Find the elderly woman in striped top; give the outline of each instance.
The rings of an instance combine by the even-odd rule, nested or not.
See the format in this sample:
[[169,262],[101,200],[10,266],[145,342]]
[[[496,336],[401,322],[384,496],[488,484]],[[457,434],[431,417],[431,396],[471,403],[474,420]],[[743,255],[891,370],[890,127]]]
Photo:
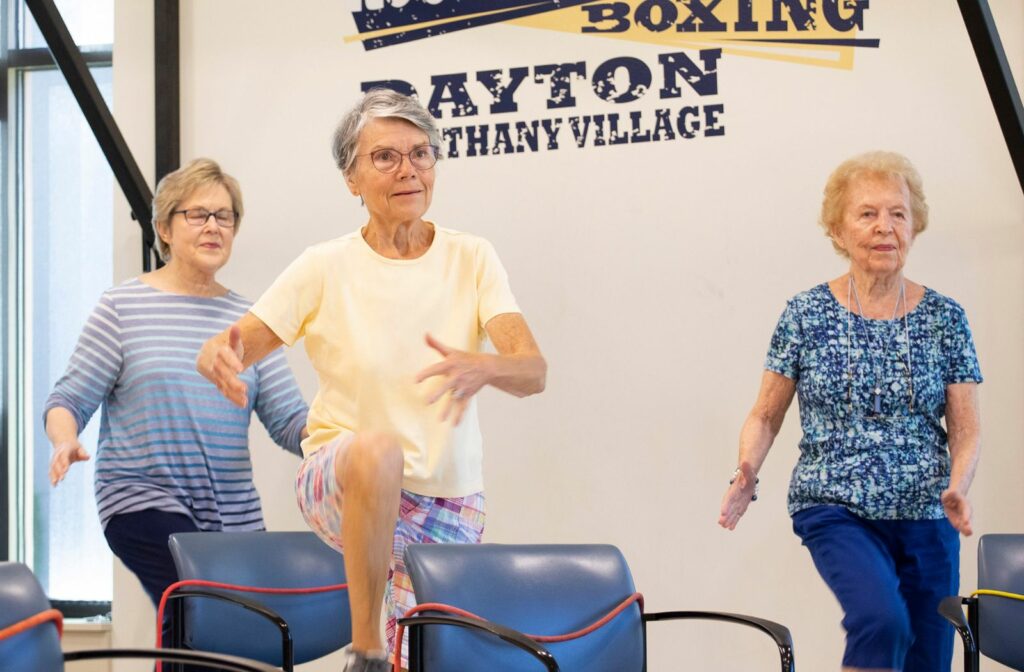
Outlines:
[[228,401],[193,369],[200,345],[248,312],[250,302],[218,283],[215,275],[228,261],[244,208],[238,183],[210,159],[198,159],[160,180],[154,200],[153,222],[159,252],[167,265],[106,291],[88,319],[65,372],[44,406],[46,432],[54,448],[49,477],[56,486],[74,463],[91,457],[77,437],[100,404],[104,405],[98,441],[95,489],[99,514],[110,549],[134,572],[155,604],[177,575],[167,545],[169,534],[188,531],[235,531],[264,529],[260,498],[253,483],[248,440],[249,419],[254,409],[276,443],[299,456],[308,410],[281,350],[273,351],[242,375],[248,385],[248,399],[240,407]]

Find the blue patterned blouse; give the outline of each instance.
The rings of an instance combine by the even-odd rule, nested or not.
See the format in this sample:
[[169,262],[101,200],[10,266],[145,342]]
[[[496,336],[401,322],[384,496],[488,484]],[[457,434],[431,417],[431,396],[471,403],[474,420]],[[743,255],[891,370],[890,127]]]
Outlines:
[[796,381],[803,437],[800,442],[801,453],[791,478],[788,501],[789,515],[818,504],[840,505],[867,519],[936,519],[945,516],[939,498],[949,479],[951,465],[943,422],[947,384],[983,381],[965,311],[955,301],[930,289],[908,316],[910,346],[908,375],[908,350],[904,320],[874,320],[853,315],[847,333],[848,313],[824,283],[789,300],[773,335],[764,367]]

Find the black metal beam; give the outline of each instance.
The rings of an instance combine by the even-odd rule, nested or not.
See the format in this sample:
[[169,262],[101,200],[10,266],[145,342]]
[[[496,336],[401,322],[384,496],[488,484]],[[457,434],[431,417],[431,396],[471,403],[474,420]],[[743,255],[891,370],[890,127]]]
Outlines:
[[1022,190],[1024,190],[1024,110],[987,0],[958,0],[959,7],[994,108]]
[[[180,166],[180,35],[179,0],[154,0],[154,84],[155,98],[154,102],[155,116],[155,183]],[[152,254],[158,267],[163,265],[161,260],[154,254],[152,248],[144,248],[144,264]]]
[[155,126],[156,183],[168,173],[177,169],[180,165],[180,71],[179,0],[155,0],[154,8]]
[[[152,193],[143,177],[82,56],[52,0],[25,0],[26,5],[32,14],[58,67],[66,79],[73,94],[131,208],[133,217],[141,224],[144,247],[152,247],[154,236],[150,226]],[[149,269],[144,259],[144,271]]]

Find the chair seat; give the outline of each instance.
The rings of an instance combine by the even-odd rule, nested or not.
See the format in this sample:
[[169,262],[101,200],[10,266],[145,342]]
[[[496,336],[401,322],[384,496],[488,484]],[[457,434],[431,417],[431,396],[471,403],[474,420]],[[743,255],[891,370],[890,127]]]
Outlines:
[[[424,619],[419,612],[399,622],[417,636],[412,638],[409,656],[411,672],[440,672],[448,670],[485,669],[492,672],[547,669],[574,672],[640,672],[646,669],[646,623],[653,621],[713,620],[755,628],[773,639],[778,652],[777,669],[792,672],[795,668],[791,632],[779,623],[749,615],[711,611],[673,611],[645,615],[624,557],[616,547],[605,545],[493,545],[428,544],[407,546],[405,559],[419,607],[429,615]],[[480,619],[432,614],[430,610],[435,602],[438,611],[466,610]]]
[[[201,580],[265,588],[306,589],[346,583],[343,557],[311,532],[197,532],[171,535],[170,547],[180,580]],[[257,659],[279,666],[284,665],[281,634],[270,621],[252,612],[224,602],[203,598],[186,598],[184,643],[187,647]],[[351,621],[347,591],[306,594],[270,594],[238,591],[238,597],[266,606],[286,620],[293,642],[295,663],[309,662],[340,649],[351,641]]]
[[[0,641],[0,669],[4,672],[57,672],[63,669],[63,662],[58,631],[51,623],[45,623]],[[0,630],[51,609],[49,601],[35,577],[25,564],[11,562],[0,562]]]
[[[976,635],[981,654],[1017,670],[1024,670],[1024,602],[993,595],[979,595],[977,603],[979,631]],[[1024,534],[988,534],[981,537],[978,548],[978,588],[1018,594],[1024,594]]]
[[[609,545],[499,545],[421,544],[406,548],[406,565],[419,603],[438,602],[453,605],[499,624],[533,635],[558,635],[574,632],[595,623],[636,591],[622,552]],[[562,670],[625,672],[643,669],[644,651],[640,606],[633,604],[593,634],[571,641],[547,644]],[[528,655],[485,634],[443,626],[426,626],[421,638],[423,671],[466,669],[470,661],[487,661],[488,672],[541,669]]]
[[220,670],[226,672],[275,672],[275,669],[257,661],[205,652],[167,649],[122,649],[82,650],[62,654],[60,640],[62,617],[50,604],[37,580],[28,567],[20,563],[0,562],[0,669],[4,672],[62,672],[65,661],[116,659],[133,659],[160,660],[200,666],[205,670]]

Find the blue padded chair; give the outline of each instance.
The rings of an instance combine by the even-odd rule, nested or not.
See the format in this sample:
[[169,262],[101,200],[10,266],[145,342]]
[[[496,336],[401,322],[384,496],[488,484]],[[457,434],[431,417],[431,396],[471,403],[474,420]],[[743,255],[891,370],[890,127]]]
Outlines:
[[720,620],[755,627],[772,637],[778,647],[782,672],[791,672],[794,668],[791,634],[782,624],[742,615],[716,612],[680,611],[644,614],[639,603],[632,603],[603,626],[577,639],[541,645],[523,633],[545,636],[576,632],[598,621],[636,592],[627,563],[618,548],[607,545],[506,545],[416,544],[407,546],[405,560],[418,604],[433,603],[451,605],[481,618],[477,619],[430,610],[400,620],[409,631],[411,672],[441,672],[458,669],[486,669],[490,672],[549,670],[600,672],[640,672],[646,669],[646,624],[653,621],[684,619]]
[[[978,548],[978,590],[970,597],[951,596],[943,600],[939,608],[940,613],[953,623],[963,640],[965,656],[964,668],[965,672],[979,672],[981,654],[1016,670],[1024,670],[1024,534],[988,534],[980,538]],[[966,618],[961,605],[968,605]]]
[[139,658],[202,665],[203,669],[230,672],[275,672],[275,668],[259,662],[233,657],[194,651],[184,651],[168,649],[118,649],[79,651],[62,654],[60,640],[62,621],[60,613],[52,608],[40,585],[28,567],[21,563],[0,562],[0,669],[4,672],[62,672],[65,661],[123,658]]
[[307,589],[345,584],[344,557],[310,532],[200,532],[171,534],[169,545],[180,580],[212,581],[240,586],[292,590],[291,594],[274,594],[185,586],[170,592],[167,599],[176,606],[172,612],[172,645],[176,648],[198,649],[247,657],[273,664],[290,672],[294,665],[312,661],[342,648],[351,641],[351,620],[347,589],[315,593],[294,593]]

